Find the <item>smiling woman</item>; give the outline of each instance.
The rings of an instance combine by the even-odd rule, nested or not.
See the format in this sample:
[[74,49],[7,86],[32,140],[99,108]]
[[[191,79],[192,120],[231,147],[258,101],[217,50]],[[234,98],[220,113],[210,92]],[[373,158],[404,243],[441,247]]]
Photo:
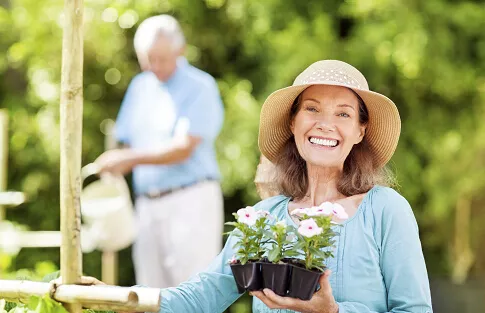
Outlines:
[[[326,262],[327,269],[318,280],[320,287],[308,301],[292,297],[291,287],[276,294],[271,290],[253,291],[253,313],[265,313],[277,309],[281,312],[344,313],[373,313],[396,312],[431,313],[432,309],[426,266],[421,248],[418,229],[412,210],[407,201],[393,189],[385,186],[390,177],[384,168],[397,147],[401,124],[399,114],[394,103],[383,95],[369,90],[366,79],[357,69],[342,61],[326,60],[314,63],[297,77],[293,85],[276,91],[269,96],[263,105],[260,120],[259,147],[263,155],[276,165],[279,175],[280,195],[263,200],[253,207],[258,211],[267,211],[275,220],[307,230],[309,236],[317,236],[320,231],[315,225],[298,219],[298,213],[313,208],[317,211],[325,211],[325,206],[338,204],[346,210],[332,216],[338,236],[332,238],[336,248]],[[240,296],[228,261],[238,252],[234,247],[238,240],[236,232],[230,236],[223,250],[207,269],[176,288],[162,289],[161,312],[222,312]],[[323,249],[312,253],[323,253]]]
[[[281,195],[265,199],[254,206],[256,210],[268,211],[275,219],[294,226],[302,226],[299,220],[292,220],[292,213],[314,207],[322,207],[327,203],[336,203],[345,208],[345,222],[334,216],[334,222],[342,224],[336,230],[334,257],[329,258],[326,264],[328,268],[319,279],[320,289],[307,301],[291,297],[291,292],[276,294],[271,290],[253,291],[253,313],[263,313],[278,309],[282,312],[359,313],[396,312],[432,313],[428,278],[415,218],[407,201],[394,190],[384,186],[391,176],[386,171],[385,166],[394,153],[399,139],[401,123],[395,104],[385,96],[369,90],[366,79],[357,69],[342,61],[326,60],[314,63],[299,75],[292,86],[277,90],[269,96],[263,105],[260,118],[259,147],[263,155],[276,165],[279,176],[279,186]],[[162,289],[162,312],[222,312],[240,296],[227,260],[235,254],[236,235],[231,235],[223,250],[208,269],[177,288]]]
[[335,167],[342,172],[338,184],[339,191],[346,196],[350,196],[366,192],[377,184],[387,186],[392,184],[394,175],[385,167],[378,166],[374,159],[367,140],[364,135],[369,119],[369,114],[362,98],[350,88],[330,85],[315,85],[310,87],[298,96],[291,106],[290,115],[291,120],[290,129],[294,135],[285,144],[281,153],[275,161],[279,183],[282,193],[300,199],[306,194],[308,187],[308,175],[306,157],[311,160],[310,164],[331,167]]

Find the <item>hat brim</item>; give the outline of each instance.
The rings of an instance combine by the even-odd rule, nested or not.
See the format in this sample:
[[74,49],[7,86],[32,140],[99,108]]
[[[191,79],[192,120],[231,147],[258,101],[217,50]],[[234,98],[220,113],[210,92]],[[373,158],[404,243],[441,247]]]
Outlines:
[[355,88],[330,82],[299,85],[287,87],[273,92],[266,100],[263,105],[261,110],[258,143],[261,153],[272,162],[275,163],[283,147],[287,141],[292,135],[290,128],[290,110],[296,98],[307,88],[314,85],[329,85],[346,87],[353,90],[361,97],[365,104],[369,114],[369,121],[366,129],[365,138],[368,143],[373,154],[375,164],[379,167],[385,166],[396,150],[401,130],[401,122],[398,110],[392,100],[381,94],[372,91]]

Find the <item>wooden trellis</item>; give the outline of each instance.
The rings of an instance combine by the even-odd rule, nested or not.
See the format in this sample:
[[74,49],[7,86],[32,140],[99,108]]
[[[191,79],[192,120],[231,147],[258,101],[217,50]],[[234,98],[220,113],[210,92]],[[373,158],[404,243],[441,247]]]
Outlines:
[[61,233],[62,237],[61,248],[61,268],[62,284],[58,286],[52,283],[42,283],[26,281],[12,281],[4,280],[0,281],[0,299],[22,302],[27,301],[30,295],[43,295],[48,294],[57,301],[62,302],[70,313],[80,313],[82,308],[104,309],[128,311],[142,311],[155,312],[159,310],[161,298],[159,289],[155,288],[122,287],[112,286],[80,286],[82,270],[82,256],[80,244],[80,224],[81,158],[83,93],[83,0],[65,0],[64,15],[64,27],[62,49],[61,95],[60,112],[61,139],[60,166],[60,189]]

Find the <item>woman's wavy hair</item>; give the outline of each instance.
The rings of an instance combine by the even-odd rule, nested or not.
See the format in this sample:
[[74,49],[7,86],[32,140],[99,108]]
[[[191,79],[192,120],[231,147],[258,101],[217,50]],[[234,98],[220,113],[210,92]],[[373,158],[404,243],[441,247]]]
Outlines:
[[[381,167],[376,166],[373,159],[373,155],[365,136],[359,144],[354,145],[344,163],[343,172],[337,187],[338,191],[346,196],[350,196],[367,192],[375,185],[390,186],[394,185],[394,176],[387,166]],[[307,195],[309,184],[306,162],[300,155],[297,149],[294,137],[293,135],[286,143],[281,152],[275,164],[276,175],[278,188],[282,194],[297,200],[301,199]],[[361,125],[367,124],[369,119],[369,115],[364,102],[360,96],[350,89],[358,99],[359,107],[359,121]],[[302,93],[295,99],[290,112],[291,121],[295,117],[300,108]]]

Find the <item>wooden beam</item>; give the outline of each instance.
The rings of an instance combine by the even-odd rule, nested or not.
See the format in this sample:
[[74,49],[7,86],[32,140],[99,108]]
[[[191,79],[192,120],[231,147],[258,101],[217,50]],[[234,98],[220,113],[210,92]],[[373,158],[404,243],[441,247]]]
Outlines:
[[14,207],[19,205],[25,202],[26,201],[25,194],[21,192],[10,191],[6,192],[1,192],[0,190],[0,206],[9,206]]
[[[8,114],[6,110],[2,109],[0,112],[0,191],[5,191],[7,187],[7,181],[8,159]],[[4,206],[0,206],[0,222],[5,219],[5,210]]]
[[[62,235],[61,256],[61,275],[65,284],[75,284],[80,282],[82,270],[82,256],[80,244],[80,200],[81,178],[80,174],[81,164],[82,123],[83,107],[83,0],[65,0],[64,13],[64,25],[62,51],[61,93],[60,114],[60,129],[61,133],[60,148],[60,191],[61,223],[60,227]],[[81,304],[66,304],[66,309],[72,313],[81,313],[82,309]]]
[[[10,247],[13,248],[31,248],[54,247],[60,247],[62,242],[61,235],[60,231],[20,231],[16,232],[6,231],[0,231],[0,248]],[[7,240],[2,240],[3,237]]]
[[0,298],[15,302],[27,303],[31,295],[42,296],[50,293],[53,299],[59,302],[66,303],[72,305],[77,305],[92,309],[103,310],[125,311],[138,312],[158,312],[160,309],[161,298],[160,289],[156,288],[130,287],[123,287],[104,285],[89,286],[73,285],[61,285],[56,288],[50,283],[44,283],[28,281],[8,280],[2,280],[0,284]]

